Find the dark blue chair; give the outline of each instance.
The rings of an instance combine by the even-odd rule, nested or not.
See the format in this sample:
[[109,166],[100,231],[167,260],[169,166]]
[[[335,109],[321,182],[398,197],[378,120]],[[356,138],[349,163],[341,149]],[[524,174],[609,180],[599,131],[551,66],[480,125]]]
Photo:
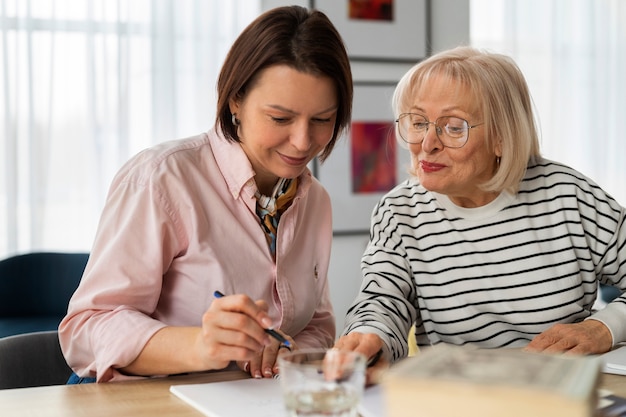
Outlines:
[[603,302],[608,303],[609,303],[619,296],[621,295],[621,290],[619,288],[602,284],[600,284],[599,291],[599,296]]
[[61,320],[67,312],[68,302],[78,285],[89,257],[89,253],[33,252],[13,256],[0,261],[0,337],[42,331],[57,330]]

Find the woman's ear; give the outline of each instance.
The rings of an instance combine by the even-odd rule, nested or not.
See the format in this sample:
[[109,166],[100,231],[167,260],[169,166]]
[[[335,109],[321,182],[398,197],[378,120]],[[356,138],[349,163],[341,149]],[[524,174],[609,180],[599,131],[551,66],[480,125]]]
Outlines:
[[230,99],[229,102],[229,106],[231,114],[237,114],[239,111],[239,103],[238,101],[234,99]]
[[494,150],[496,157],[501,158],[502,156],[502,141],[501,139],[497,139],[495,143]]

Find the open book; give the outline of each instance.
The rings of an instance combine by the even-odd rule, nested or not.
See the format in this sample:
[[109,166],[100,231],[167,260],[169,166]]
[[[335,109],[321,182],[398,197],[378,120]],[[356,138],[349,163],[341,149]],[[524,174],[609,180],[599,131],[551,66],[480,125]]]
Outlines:
[[406,417],[418,414],[431,417],[479,416],[484,417],[506,417],[551,416],[590,417],[594,415],[597,405],[597,389],[601,366],[599,357],[555,355],[529,353],[514,349],[480,349],[468,347],[438,345],[424,350],[415,357],[406,359],[392,367],[383,380],[383,389],[389,417]]

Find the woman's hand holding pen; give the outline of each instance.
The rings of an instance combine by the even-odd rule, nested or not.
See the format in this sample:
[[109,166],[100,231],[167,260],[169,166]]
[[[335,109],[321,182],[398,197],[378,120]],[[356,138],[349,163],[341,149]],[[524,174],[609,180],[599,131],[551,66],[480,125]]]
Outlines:
[[273,324],[267,313],[268,307],[265,301],[253,301],[250,297],[240,294],[225,296],[216,291],[216,298],[204,315],[202,329],[201,345],[207,359],[213,363],[217,360],[220,366],[212,366],[211,370],[226,367],[230,361],[236,361],[240,368],[257,378],[268,377],[273,377],[277,370],[276,359],[279,353],[287,349],[281,349],[282,343],[275,339],[284,337],[292,350],[296,343],[288,336],[277,330],[269,331]]
[[368,367],[366,373],[366,385],[373,385],[378,383],[382,374],[390,365],[382,353],[383,345],[382,339],[378,335],[363,333],[353,332],[341,337],[336,343],[334,347],[339,349],[356,351],[361,353],[368,358]]
[[263,330],[273,324],[267,312],[269,306],[263,301],[254,301],[245,295],[238,294],[216,299],[212,302],[209,308],[204,314],[202,320],[202,329],[198,342],[200,360],[204,362],[208,369],[220,369],[225,367],[232,361],[244,362],[252,360],[267,346],[272,345],[272,338]]

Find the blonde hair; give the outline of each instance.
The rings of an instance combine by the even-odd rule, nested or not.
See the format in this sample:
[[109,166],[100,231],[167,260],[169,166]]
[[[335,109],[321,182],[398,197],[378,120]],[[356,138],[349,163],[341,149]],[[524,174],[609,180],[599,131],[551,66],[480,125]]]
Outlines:
[[436,54],[412,67],[400,80],[395,90],[392,101],[393,110],[396,117],[410,108],[415,93],[435,76],[444,76],[471,95],[470,102],[476,103],[475,112],[482,114],[487,146],[494,150],[497,141],[500,141],[501,153],[500,163],[494,176],[480,187],[486,191],[500,192],[506,190],[515,194],[524,175],[529,161],[540,156],[538,132],[532,106],[532,101],[525,78],[516,64],[510,57],[463,46]]

